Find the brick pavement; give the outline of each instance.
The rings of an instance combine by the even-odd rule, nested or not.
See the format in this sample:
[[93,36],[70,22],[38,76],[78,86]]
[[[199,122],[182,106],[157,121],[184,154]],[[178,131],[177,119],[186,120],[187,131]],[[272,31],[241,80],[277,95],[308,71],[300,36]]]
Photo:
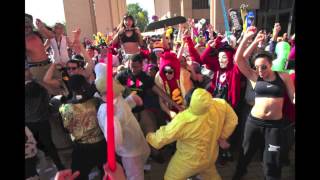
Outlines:
[[[151,170],[145,173],[145,180],[162,180],[169,160],[168,160],[163,164],[159,164],[155,162],[151,161]],[[250,164],[248,168],[248,174],[242,180],[263,180],[263,173],[262,166],[261,162],[257,160],[257,155]],[[282,180],[295,180],[295,152],[294,147],[290,153],[290,161],[291,161],[290,165],[283,168],[282,171]],[[233,174],[235,170],[236,161],[232,162],[229,162],[223,167],[216,166],[223,180],[231,180]],[[52,161],[48,161],[47,168],[51,168],[49,171],[40,173],[40,180],[52,180],[56,172],[56,168],[52,168]],[[71,151],[69,150],[59,151],[60,157],[63,157],[63,163],[70,167],[71,159],[71,155],[70,157]],[[90,180],[96,180],[101,179],[97,176]],[[197,180],[197,178],[193,178],[192,180]],[[95,173],[97,172],[93,172],[93,174]]]

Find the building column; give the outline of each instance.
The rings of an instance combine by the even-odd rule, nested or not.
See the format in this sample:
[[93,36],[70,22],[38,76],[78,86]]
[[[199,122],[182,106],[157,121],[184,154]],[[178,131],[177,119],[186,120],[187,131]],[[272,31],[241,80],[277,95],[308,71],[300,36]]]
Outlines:
[[181,0],[181,16],[183,16],[187,18],[193,18],[192,15],[192,0]]
[[116,27],[119,25],[126,11],[126,0],[95,0],[96,5],[95,7],[96,17],[97,27],[97,31],[103,33],[110,32]]
[[289,21],[287,31],[288,37],[292,36],[291,35],[292,22],[294,14],[295,6],[295,0],[293,0],[293,4],[291,10],[289,18]]
[[[217,31],[221,33],[224,33],[225,29],[224,24],[224,18],[221,4],[220,0],[210,0],[210,24],[212,24],[215,31]],[[228,9],[230,8],[230,1],[225,0],[225,5],[227,13],[228,13]]]
[[92,34],[96,33],[96,28],[95,15],[93,11],[92,10],[92,0],[80,0],[82,1],[76,0],[63,0],[64,5],[64,9],[66,22],[67,32],[66,32],[69,37],[73,37],[72,33],[75,29],[80,28],[81,30],[81,35],[80,37],[82,41],[84,37],[92,38]]

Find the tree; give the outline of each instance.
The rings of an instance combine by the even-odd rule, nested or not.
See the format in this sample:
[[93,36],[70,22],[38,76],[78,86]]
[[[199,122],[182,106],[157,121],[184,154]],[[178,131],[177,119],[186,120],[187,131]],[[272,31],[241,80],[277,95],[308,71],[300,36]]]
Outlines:
[[136,26],[139,27],[140,31],[143,32],[148,24],[149,23],[148,18],[148,13],[147,11],[142,9],[138,4],[139,3],[135,3],[131,4],[128,4],[127,7],[128,14],[133,16],[134,17]]

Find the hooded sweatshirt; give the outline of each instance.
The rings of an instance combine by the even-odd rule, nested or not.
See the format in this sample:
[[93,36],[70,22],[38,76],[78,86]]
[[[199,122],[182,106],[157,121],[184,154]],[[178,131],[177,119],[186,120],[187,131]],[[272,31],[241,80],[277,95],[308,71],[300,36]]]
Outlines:
[[[182,99],[182,97],[180,85],[180,63],[175,54],[170,52],[165,52],[161,55],[160,60],[160,64],[159,75],[163,83],[163,87],[162,87],[169,96],[170,97],[179,104],[177,99],[179,95]],[[174,77],[170,80],[168,80],[164,72],[164,68],[167,66],[169,66],[173,69],[174,73]],[[179,94],[176,94],[176,92],[180,92],[180,95]],[[175,90],[175,94],[174,92]]]
[[[113,102],[114,110],[114,122],[115,146],[117,154],[123,157],[132,157],[143,156],[146,160],[150,153],[150,148],[149,148],[138,122],[132,112],[127,99],[123,99],[122,94],[124,87],[117,82],[113,78],[113,88],[114,98]],[[97,75],[95,83],[97,88],[101,94],[105,94],[107,89],[106,84],[106,65],[101,63],[96,65],[95,71]],[[107,141],[107,125],[106,121],[107,113],[106,115],[107,103],[101,104],[97,113],[98,122],[101,129],[104,135]]]
[[[214,167],[218,154],[219,149],[218,142],[218,138],[227,139],[231,134],[235,128],[238,122],[238,119],[235,113],[231,107],[225,100],[217,98],[212,98],[211,94],[204,89],[198,88],[193,93],[191,98],[190,105],[187,109],[177,115],[170,123],[165,126],[161,126],[155,133],[148,133],[146,137],[149,144],[155,148],[158,149],[162,148],[163,146],[172,142],[177,141],[177,149],[167,169],[166,175],[173,174],[180,177],[189,172],[195,174],[210,168]],[[165,180],[169,178],[165,176]]]
[[[213,71],[214,72],[214,76],[211,83],[209,90],[209,92],[213,93],[216,87],[217,81],[218,79],[219,81],[219,76],[225,72],[226,72],[226,79],[228,86],[227,99],[226,99],[232,106],[234,108],[236,107],[240,99],[240,91],[241,87],[240,85],[241,73],[239,70],[238,66],[234,63],[233,59],[234,53],[229,51],[224,51],[227,55],[228,61],[229,61],[227,66],[225,69],[221,69],[219,63],[218,53],[217,49],[211,48],[213,47],[208,46],[205,50],[201,55],[201,57],[194,47],[194,43],[190,37],[186,38],[186,40],[188,47],[189,53],[192,60],[197,62],[201,64],[205,64],[207,68]],[[221,47],[221,43],[216,46]]]

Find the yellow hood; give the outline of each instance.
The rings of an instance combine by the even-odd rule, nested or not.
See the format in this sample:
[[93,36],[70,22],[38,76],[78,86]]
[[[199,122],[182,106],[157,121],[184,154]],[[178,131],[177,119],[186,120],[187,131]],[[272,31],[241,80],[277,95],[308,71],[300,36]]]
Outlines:
[[188,109],[190,113],[194,114],[195,115],[203,115],[209,112],[209,107],[211,106],[212,102],[212,95],[207,91],[205,89],[197,88],[193,93],[191,99],[190,105]]

